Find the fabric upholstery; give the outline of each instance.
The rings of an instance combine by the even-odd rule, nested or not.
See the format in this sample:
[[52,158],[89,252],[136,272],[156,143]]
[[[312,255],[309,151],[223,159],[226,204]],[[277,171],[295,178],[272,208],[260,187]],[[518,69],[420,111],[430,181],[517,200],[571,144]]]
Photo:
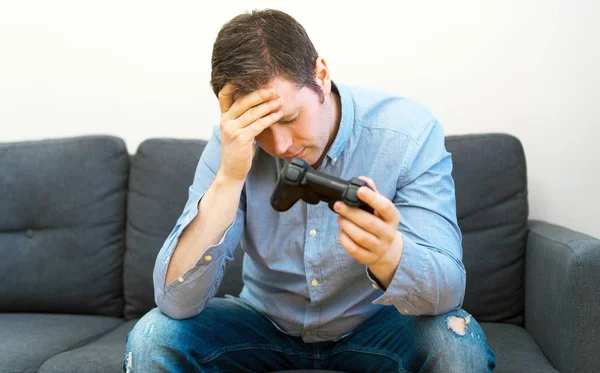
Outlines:
[[497,364],[494,373],[559,373],[553,367],[531,336],[524,328],[515,325],[498,323],[481,323],[481,326],[486,336],[488,343],[496,355]]
[[526,166],[524,152],[520,141],[515,137],[504,134],[480,134],[474,135],[447,136],[446,145],[453,158],[458,222],[463,234],[463,261],[467,274],[466,292],[463,307],[481,321],[521,324],[523,320],[524,300],[525,245],[527,237],[527,225],[528,211]]
[[[78,348],[94,341],[123,323],[122,319],[104,316],[75,315],[61,314],[38,314],[12,313],[4,314],[0,313],[0,372],[15,373],[28,373],[35,372],[48,359],[56,355],[69,350]],[[78,370],[82,372],[87,370]]]
[[0,277],[0,312],[44,312],[94,314],[120,317],[123,309],[122,282],[126,194],[128,167],[128,153],[123,139],[107,136],[87,136],[75,138],[43,140],[0,144]]
[[56,355],[45,362],[40,368],[38,373],[123,373],[123,364],[125,357],[125,343],[127,334],[133,329],[138,319],[134,319],[124,323],[94,341],[79,348],[73,349]]
[[544,352],[551,357],[550,361],[562,372],[585,372],[598,371],[597,351],[600,343],[600,240],[566,228],[540,221],[531,221],[528,241],[526,281],[526,308],[525,325]]

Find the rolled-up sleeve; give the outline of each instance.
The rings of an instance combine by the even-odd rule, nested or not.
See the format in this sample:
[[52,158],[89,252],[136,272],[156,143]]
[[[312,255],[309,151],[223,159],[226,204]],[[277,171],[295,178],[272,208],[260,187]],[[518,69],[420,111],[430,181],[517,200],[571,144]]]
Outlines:
[[198,214],[198,204],[212,183],[220,165],[220,130],[218,126],[213,128],[213,133],[199,160],[192,185],[189,187],[188,198],[181,215],[160,250],[155,263],[153,274],[155,302],[161,311],[172,318],[181,319],[192,317],[200,313],[216,293],[229,262],[233,260],[234,252],[240,241],[243,231],[245,216],[245,192],[242,193],[235,219],[225,232],[217,244],[209,246],[197,262],[175,281],[165,285],[166,274],[172,255],[178,243],[180,235],[189,224]]
[[[452,155],[446,151],[443,131],[438,121],[434,119],[429,122],[420,136],[411,143],[402,167],[402,175],[399,179],[396,194],[393,202],[399,211],[401,221],[398,229],[402,234],[404,242],[404,250],[399,264],[388,288],[372,303],[396,306],[401,313],[415,315],[435,315],[445,313],[461,307],[464,299],[466,279],[466,274],[462,259],[462,236],[456,217],[455,187],[452,175]],[[374,281],[373,277],[366,274]]]

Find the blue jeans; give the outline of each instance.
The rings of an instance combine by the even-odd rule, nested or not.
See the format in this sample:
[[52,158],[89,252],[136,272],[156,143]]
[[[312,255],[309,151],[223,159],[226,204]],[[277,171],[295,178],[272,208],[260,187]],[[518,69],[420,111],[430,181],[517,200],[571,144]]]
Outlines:
[[495,366],[495,355],[487,343],[486,337],[476,320],[465,311],[461,309],[437,316],[404,316],[394,306],[387,306],[357,327],[353,333],[335,342],[304,343],[300,337],[293,337],[280,332],[267,317],[237,298],[213,298],[199,315],[185,320],[172,319],[155,308],[142,317],[128,335],[123,369],[128,373],[139,372],[262,372],[307,369],[319,369],[346,372],[461,372],[491,372]]

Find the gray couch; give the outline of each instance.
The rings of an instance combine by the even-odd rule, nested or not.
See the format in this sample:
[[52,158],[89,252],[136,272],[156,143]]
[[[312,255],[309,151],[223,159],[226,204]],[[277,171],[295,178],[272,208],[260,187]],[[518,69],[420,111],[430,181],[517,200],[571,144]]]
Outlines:
[[[73,138],[0,144],[0,368],[0,372],[104,372],[122,372],[125,337],[140,317],[155,306],[152,287],[152,271],[156,255],[182,210],[198,159],[206,143],[200,140],[152,139],[141,144],[134,155],[129,155],[123,140],[112,136],[88,136]],[[599,372],[595,355],[600,347],[600,240],[547,222],[528,220],[526,164],[522,146],[518,139],[506,134],[447,136],[447,148],[453,155],[458,217],[464,236],[464,260],[467,270],[467,292],[463,307],[480,321],[497,358],[497,372]],[[218,294],[238,294],[242,284],[240,275],[242,250],[238,249],[237,256],[228,269]]]

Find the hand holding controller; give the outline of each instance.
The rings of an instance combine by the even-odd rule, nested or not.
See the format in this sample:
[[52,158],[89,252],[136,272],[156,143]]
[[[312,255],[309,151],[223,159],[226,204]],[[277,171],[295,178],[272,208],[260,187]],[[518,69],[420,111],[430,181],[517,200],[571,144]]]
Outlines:
[[297,201],[301,199],[310,204],[316,204],[322,201],[328,203],[330,209],[333,211],[333,204],[337,201],[341,201],[350,206],[358,207],[369,213],[373,214],[373,208],[358,198],[357,193],[358,189],[362,186],[368,186],[366,182],[357,178],[354,178],[348,181],[331,176],[317,171],[310,167],[307,162],[299,158],[294,158],[284,166],[270,199],[272,207],[276,210],[281,212],[286,211],[294,205]]

